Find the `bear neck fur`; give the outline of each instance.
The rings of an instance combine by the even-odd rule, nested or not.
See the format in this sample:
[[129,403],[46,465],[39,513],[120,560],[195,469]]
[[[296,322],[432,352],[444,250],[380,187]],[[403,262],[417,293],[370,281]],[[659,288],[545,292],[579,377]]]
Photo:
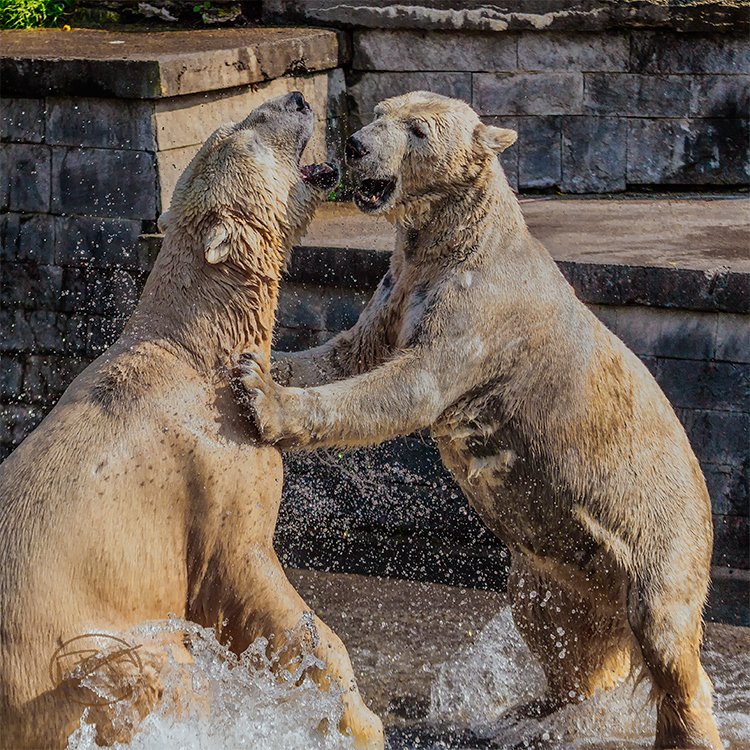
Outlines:
[[[445,255],[455,261],[466,259],[467,252],[486,245],[486,226],[502,227],[502,236],[493,235],[491,245],[505,247],[513,239],[528,232],[520,206],[497,159],[493,156],[474,171],[467,172],[465,179],[446,188],[431,186],[428,192],[410,196],[398,202],[386,215],[399,231],[398,247],[412,264],[434,263],[437,255]],[[487,223],[487,217],[492,214],[502,216],[502,222]],[[454,258],[454,248],[462,248],[461,258]]]
[[230,258],[213,266],[205,260],[203,244],[200,240],[203,233],[190,226],[178,225],[167,229],[161,250],[146,285],[141,299],[123,334],[123,338],[139,341],[147,340],[188,361],[199,372],[213,372],[230,364],[239,353],[259,349],[269,353],[280,278],[288,252],[285,242],[265,235],[263,252],[250,252],[240,226]]

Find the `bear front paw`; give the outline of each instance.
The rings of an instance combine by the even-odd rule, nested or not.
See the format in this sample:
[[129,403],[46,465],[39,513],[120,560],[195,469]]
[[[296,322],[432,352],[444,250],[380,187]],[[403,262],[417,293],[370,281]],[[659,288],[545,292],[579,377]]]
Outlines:
[[263,440],[283,448],[301,448],[309,442],[310,436],[304,430],[300,420],[295,417],[303,391],[297,388],[285,388],[275,383],[271,377],[268,359],[260,352],[242,354],[235,368],[235,375],[248,399],[249,412]]

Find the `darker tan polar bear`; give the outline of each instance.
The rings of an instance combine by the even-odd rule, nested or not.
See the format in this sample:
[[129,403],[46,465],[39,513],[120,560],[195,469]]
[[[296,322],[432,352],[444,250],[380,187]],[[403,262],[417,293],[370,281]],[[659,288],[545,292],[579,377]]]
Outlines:
[[[278,449],[257,442],[231,391],[228,370],[234,356],[247,348],[269,351],[279,278],[294,239],[300,235],[337,174],[330,166],[300,167],[300,157],[312,133],[314,115],[299,91],[265,102],[239,124],[228,123],[213,133],[179,181],[168,213],[163,247],[135,312],[118,341],[75,380],[46,419],[0,467],[0,748],[63,748],[86,705],[128,696],[130,708],[123,712],[124,701],[90,708],[88,721],[96,723],[100,745],[125,740],[161,691],[159,674],[170,654],[179,661],[190,661],[181,632],[153,641],[132,630],[141,621],[165,619],[171,613],[217,630],[220,638],[239,654],[261,635],[270,640],[269,653],[284,667],[308,646],[324,665],[307,672],[326,690],[335,681],[343,687],[345,709],[340,729],[353,731],[358,747],[383,748],[382,724],[362,703],[344,644],[310,611],[287,580],[272,547],[282,484],[282,463]],[[67,673],[59,675],[62,654],[74,654]],[[84,654],[94,645],[111,645],[104,654]],[[93,632],[107,634],[107,638],[72,640]]]
[[644,666],[658,707],[656,748],[722,748],[712,715],[711,685],[698,659],[712,545],[711,508],[703,477],[685,434],[666,398],[642,363],[581,304],[544,248],[530,235],[496,156],[517,139],[514,131],[485,126],[466,103],[423,92],[414,92],[378,104],[375,121],[350,138],[346,153],[356,186],[355,201],[364,212],[382,212],[397,225],[397,242],[389,270],[355,326],[316,349],[296,354],[279,354],[273,372],[289,389],[274,385],[261,358],[246,361],[244,382],[253,395],[257,423],[267,441],[286,447],[368,445],[430,425],[442,458],[483,520],[511,549],[512,567],[508,588],[516,625],[545,669],[549,691],[526,710],[542,714],[612,686],[633,667]]

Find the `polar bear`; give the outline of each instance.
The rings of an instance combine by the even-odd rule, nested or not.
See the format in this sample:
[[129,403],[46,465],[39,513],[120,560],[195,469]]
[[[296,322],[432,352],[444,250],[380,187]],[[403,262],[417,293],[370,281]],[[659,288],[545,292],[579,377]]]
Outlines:
[[[248,348],[269,351],[279,280],[293,241],[303,232],[319,202],[338,178],[335,168],[321,164],[300,168],[300,157],[312,133],[314,114],[300,92],[266,101],[239,124],[224,124],[210,137],[179,180],[165,223],[164,243],[136,310],[118,341],[75,380],[45,420],[0,467],[0,748],[63,748],[87,704],[101,744],[126,740],[133,726],[159,696],[159,671],[168,657],[190,662],[180,634],[156,643],[127,634],[136,624],[175,615],[214,629],[239,654],[261,635],[270,640],[268,656],[285,666],[309,648],[327,666],[307,672],[327,691],[333,681],[343,687],[344,712],[340,730],[353,732],[358,747],[383,748],[382,723],[362,703],[344,644],[310,611],[287,580],[272,547],[282,482],[280,451],[259,442],[237,406],[228,375],[233,356]],[[123,721],[120,703],[129,696],[136,715]]]
[[430,426],[443,460],[486,525],[510,547],[512,560],[508,590],[516,625],[547,674],[548,692],[521,712],[542,715],[610,687],[638,666],[650,678],[657,707],[656,748],[722,748],[710,707],[712,688],[698,657],[712,546],[711,507],[701,470],[678,419],[648,370],[577,298],[542,245],[531,236],[496,156],[516,140],[515,131],[484,125],[466,103],[425,92],[414,92],[379,103],[374,121],[347,141],[347,160],[353,175],[355,204],[366,213],[382,213],[397,225],[397,240],[390,267],[355,326],[320,347],[298,354],[278,354],[272,372],[283,386],[274,384],[263,355],[250,354],[240,367],[258,428],[269,443],[289,448],[367,445]]

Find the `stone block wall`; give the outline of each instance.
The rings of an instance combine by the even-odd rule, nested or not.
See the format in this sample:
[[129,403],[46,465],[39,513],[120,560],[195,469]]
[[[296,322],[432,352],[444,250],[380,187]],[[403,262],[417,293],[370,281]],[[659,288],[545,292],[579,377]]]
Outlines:
[[[339,67],[338,40],[334,32],[289,31],[261,32],[257,48],[242,30],[197,35],[198,50],[177,46],[191,75],[181,77],[169,67],[179,60],[173,53],[159,58],[163,45],[156,36],[153,75],[143,73],[148,60],[136,59],[134,71],[119,59],[107,59],[120,37],[102,32],[40,32],[2,32],[4,45],[0,62],[3,86],[0,98],[0,461],[31,431],[61,395],[74,376],[115,340],[138,300],[154,257],[138,248],[138,235],[155,230],[157,217],[167,209],[177,178],[215,128],[227,121],[239,121],[266,99],[300,89],[318,115],[305,160],[324,161],[332,139],[340,138],[345,106],[343,72]],[[198,61],[201,42],[216,63],[221,54],[228,69],[215,88],[203,91]],[[62,45],[51,60],[34,51],[33,44],[45,41],[50,45]],[[93,58],[87,69],[67,46],[69,38]],[[278,75],[270,80],[253,80],[255,66]],[[282,75],[287,67],[311,72]],[[133,46],[149,43],[134,37]]]
[[510,181],[516,190],[556,190],[567,193],[615,192],[642,186],[676,187],[737,186],[750,183],[750,41],[745,33],[695,34],[645,30],[476,32],[367,28],[353,31],[353,60],[346,80],[353,123],[369,123],[377,101],[415,89],[426,89],[468,101],[486,122],[518,130],[519,142],[500,157]]

